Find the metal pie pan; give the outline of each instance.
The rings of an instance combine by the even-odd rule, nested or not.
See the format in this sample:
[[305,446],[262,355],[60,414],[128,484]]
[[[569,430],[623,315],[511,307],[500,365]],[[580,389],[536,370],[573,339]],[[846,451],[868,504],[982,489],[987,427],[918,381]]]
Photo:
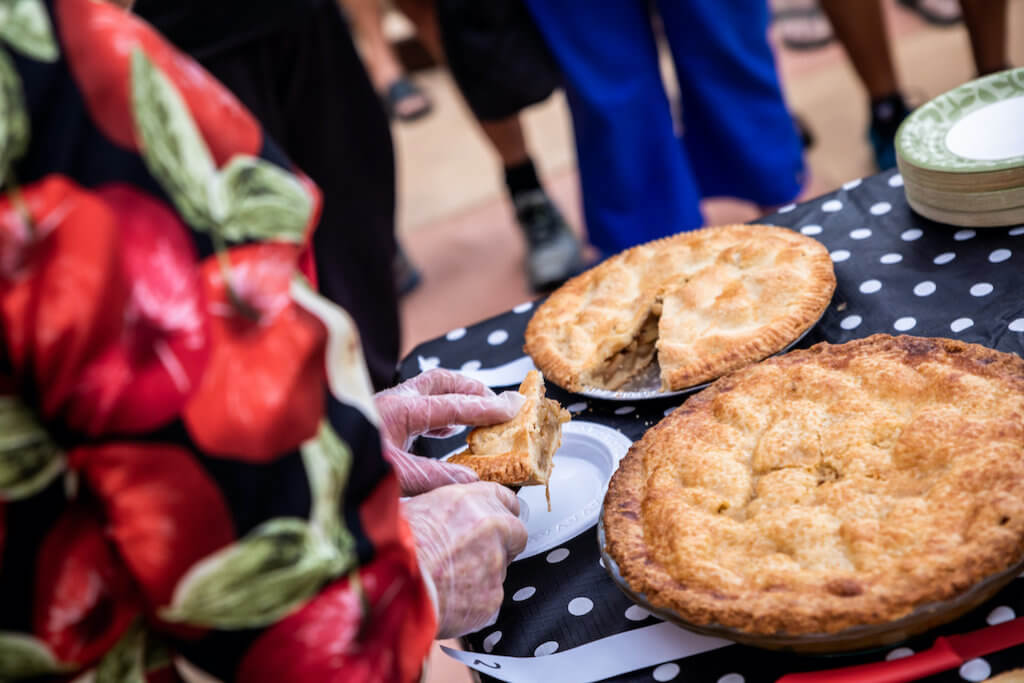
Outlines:
[[716,624],[693,624],[672,610],[651,605],[646,596],[632,589],[621,575],[618,565],[605,550],[605,537],[602,513],[597,530],[600,555],[605,569],[618,588],[633,601],[657,617],[693,632],[730,640],[740,644],[770,650],[816,655],[845,654],[893,646],[921,633],[953,621],[992,598],[1024,570],[1024,558],[1017,560],[1011,567],[983,579],[961,594],[949,600],[930,603],[920,606],[904,617],[888,622],[853,627],[834,633],[821,633],[797,635],[777,634],[756,634]]

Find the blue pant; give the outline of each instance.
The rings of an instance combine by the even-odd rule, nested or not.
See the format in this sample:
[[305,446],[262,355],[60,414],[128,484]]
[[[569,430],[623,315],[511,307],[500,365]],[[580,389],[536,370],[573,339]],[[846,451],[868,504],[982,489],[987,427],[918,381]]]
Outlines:
[[766,0],[656,0],[678,76],[682,103],[682,143],[673,127],[670,106],[660,76],[655,40],[647,3],[643,0],[601,0],[589,4],[570,0],[527,0],[534,18],[564,72],[574,127],[586,223],[591,242],[607,255],[636,244],[701,226],[700,198],[727,195],[767,206],[789,202],[798,194],[803,176],[802,149],[791,118],[785,106],[767,39],[768,14]]

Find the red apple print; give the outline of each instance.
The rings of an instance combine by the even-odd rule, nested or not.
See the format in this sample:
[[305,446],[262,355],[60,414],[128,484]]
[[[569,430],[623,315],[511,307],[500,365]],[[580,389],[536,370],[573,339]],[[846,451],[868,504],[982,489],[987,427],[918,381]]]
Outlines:
[[405,563],[392,552],[378,552],[373,562],[359,570],[362,587],[371,609],[364,619],[361,600],[348,578],[335,582],[298,611],[271,627],[256,640],[241,662],[236,680],[242,683],[267,683],[283,681],[317,681],[321,683],[362,683],[418,680],[423,662],[437,629],[432,604],[418,575],[407,571]]
[[105,509],[108,533],[144,594],[151,609],[167,605],[178,581],[192,565],[204,557],[233,541],[235,536],[229,511],[220,491],[191,454],[178,446],[138,443],[79,448],[72,452],[69,462],[72,468],[81,470],[86,481]]
[[141,611],[139,599],[129,574],[106,539],[102,526],[91,510],[83,506],[71,506],[60,518],[44,539],[37,560],[33,625],[36,635],[48,645],[61,662],[86,666],[95,662],[113,646]]
[[315,434],[323,409],[325,394],[324,360],[326,332],[320,321],[293,302],[289,292],[300,248],[283,242],[247,245],[229,250],[224,256],[230,264],[231,287],[226,286],[223,271],[215,256],[202,263],[202,279],[211,332],[211,355],[200,386],[185,407],[184,418],[191,436],[208,454],[262,463],[292,450]]
[[53,175],[22,189],[20,206],[7,195],[0,199],[0,249],[5,265],[0,284],[0,314],[7,350],[17,381],[30,381],[40,390],[41,411],[50,418],[63,410],[77,383],[82,365],[108,344],[114,330],[119,330],[128,291],[121,266],[120,233],[117,218],[105,202],[61,176]]
[[130,65],[132,51],[139,45],[177,88],[187,105],[218,166],[237,154],[258,155],[262,142],[262,133],[255,119],[230,92],[192,59],[178,51],[145,22],[110,3],[91,0],[57,0],[55,15],[65,57],[95,124],[108,138],[117,144],[133,150],[138,148],[131,99]]
[[198,385],[210,351],[195,249],[186,228],[170,208],[128,185],[110,185],[96,192],[118,216],[121,231],[122,267],[130,287],[119,333],[104,351],[83,369],[68,422],[90,434],[143,432],[159,427],[175,417]]

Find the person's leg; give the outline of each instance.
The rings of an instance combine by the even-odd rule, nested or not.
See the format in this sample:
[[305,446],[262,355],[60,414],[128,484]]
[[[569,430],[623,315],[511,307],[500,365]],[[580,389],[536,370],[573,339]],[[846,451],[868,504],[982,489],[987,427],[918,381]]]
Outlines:
[[719,0],[715,3],[661,0],[658,5],[678,76],[682,102],[683,142],[703,196],[729,196],[750,200],[764,207],[790,202],[800,193],[804,172],[800,138],[792,116],[786,108],[767,37],[768,15],[764,0]]
[[[516,211],[517,221],[524,233],[528,247],[526,260],[527,274],[531,288],[537,291],[544,291],[560,284],[580,270],[583,264],[581,246],[560,212],[542,187],[529,150],[518,114],[504,119],[491,121],[478,120],[484,133],[502,160],[506,186]],[[397,6],[416,25],[417,33],[423,44],[439,63],[446,62],[434,0],[398,0]]]
[[607,255],[637,244],[702,225],[696,183],[675,135],[669,103],[661,81],[652,27],[646,3],[627,0],[590,4],[584,11],[572,0],[529,0],[527,4],[563,71],[574,125],[586,224],[591,241]]
[[1009,68],[1007,56],[1007,0],[960,0],[964,20],[970,39],[973,57],[979,75],[984,75]]
[[406,80],[404,70],[383,32],[383,18],[381,12],[380,0],[338,0],[345,12],[359,45],[362,57],[373,86],[377,93],[388,101],[392,114],[398,118],[408,120],[424,114],[432,107],[429,99]]
[[869,134],[878,167],[883,170],[896,165],[894,141],[896,131],[909,110],[900,91],[890,48],[880,0],[821,0],[823,8],[829,17],[837,37],[843,45],[871,100],[871,120]]

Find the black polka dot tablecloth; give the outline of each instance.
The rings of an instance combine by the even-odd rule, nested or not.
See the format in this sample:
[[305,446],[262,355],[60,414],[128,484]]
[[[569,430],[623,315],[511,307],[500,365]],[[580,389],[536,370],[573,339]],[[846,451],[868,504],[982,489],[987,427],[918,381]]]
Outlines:
[[[932,222],[912,212],[904,199],[901,175],[891,172],[845,184],[839,191],[797,206],[787,206],[760,221],[789,227],[821,241],[831,253],[839,285],[823,320],[798,344],[802,348],[821,341],[839,343],[881,332],[951,337],[1024,356],[1024,227],[963,229]],[[496,623],[465,639],[468,650],[527,658],[560,652],[612,635],[660,622],[621,593],[601,566],[594,527],[550,550],[512,564],[507,573],[504,602]],[[937,635],[961,633],[1024,615],[1024,579],[1017,579],[988,603],[947,626],[885,650],[842,656],[797,656],[732,645],[614,677],[615,681],[708,681],[714,683],[748,683],[774,680],[787,673],[842,667],[904,656],[930,648]],[[436,366],[477,372],[521,360],[523,335],[535,304],[525,303],[504,314],[420,345],[399,365],[402,379]],[[550,386],[548,394],[568,408],[576,419],[604,424],[635,440],[687,397],[623,403],[585,398]],[[936,681],[980,681],[1006,669],[1024,665],[1024,645],[966,662],[961,668],[926,679]],[[464,433],[445,440],[421,439],[418,446],[423,454],[439,458],[464,443]]]

